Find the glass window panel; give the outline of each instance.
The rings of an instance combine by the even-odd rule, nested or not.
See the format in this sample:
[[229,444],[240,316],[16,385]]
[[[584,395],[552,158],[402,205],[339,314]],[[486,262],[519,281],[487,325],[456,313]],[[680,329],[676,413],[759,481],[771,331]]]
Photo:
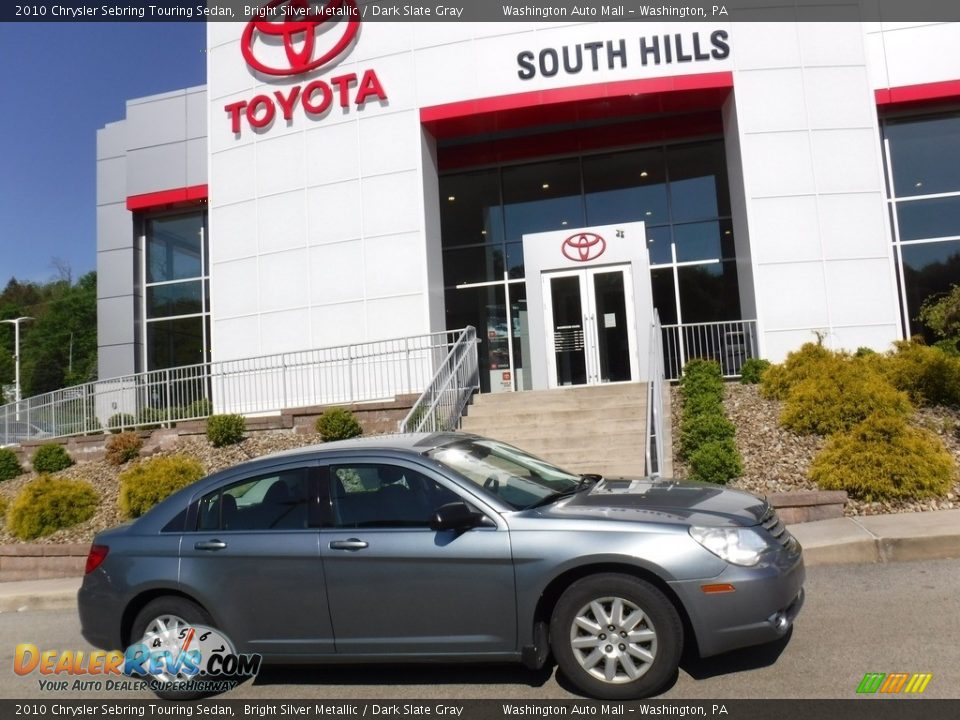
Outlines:
[[499,169],[444,176],[440,178],[441,234],[443,247],[481,243],[500,243],[503,238],[503,226],[500,196]]
[[579,158],[568,159],[507,168],[503,170],[503,192],[506,239],[510,241],[521,241],[524,234],[569,228],[574,229],[585,225],[581,186]]
[[899,197],[960,191],[960,115],[954,114],[887,122],[884,126],[884,135],[889,141],[895,193]]
[[681,310],[684,323],[696,323],[735,320],[740,319],[739,288],[735,262],[729,261],[705,265],[678,267],[678,274]]
[[676,243],[677,261],[682,262],[736,257],[733,247],[732,230],[730,221],[714,221],[712,222],[675,225],[673,229],[674,241]]
[[478,246],[467,248],[447,249],[443,253],[444,282],[446,286],[453,286],[466,283],[485,282],[496,280],[503,280],[504,264],[504,248],[501,244],[496,246]]
[[710,219],[720,216],[729,216],[729,198],[723,145],[722,141],[691,145],[667,147],[667,160],[672,222],[683,222]]
[[203,317],[197,317],[147,322],[147,360],[148,370],[159,369],[197,364],[204,361],[203,334]]
[[644,221],[650,223],[669,222],[664,158],[662,148],[654,149],[585,157],[583,161],[583,179],[586,203],[587,223],[591,225],[601,225],[621,222]]
[[480,383],[482,392],[491,392],[491,377],[496,380],[496,389],[500,389],[503,371],[509,367],[508,360],[505,297],[503,285],[495,286],[457,289],[449,287],[445,292],[446,328],[462,328],[470,324],[476,328],[479,341],[478,353],[480,366]]
[[188,282],[146,287],[147,305],[147,318],[153,318],[203,313],[202,295],[202,281]]
[[960,241],[946,241],[901,246],[908,315],[913,333],[922,333],[928,342],[933,342],[938,339],[926,328],[917,319],[923,303],[927,298],[949,292],[952,285],[957,283],[960,276]]
[[659,227],[647,227],[646,231],[649,256],[649,262],[653,265],[671,263],[672,261],[671,245],[672,239],[672,234],[670,226],[663,226]]
[[653,305],[658,312],[661,324],[670,325],[677,323],[677,312],[673,273],[672,268],[665,268],[651,270],[651,278]]
[[960,196],[934,199],[898,202],[896,207],[901,241],[960,235]]
[[201,240],[203,233],[204,219],[202,213],[156,218],[147,221],[146,235],[147,239],[146,244],[147,255],[146,262],[147,282],[159,282],[199,277],[202,275]]
[[528,322],[528,313],[525,283],[511,283],[509,287],[512,318],[512,323],[514,350],[514,367],[516,375],[515,381],[517,390],[527,390],[532,389],[532,372],[527,360],[530,356],[530,340]]
[[519,243],[508,243],[506,246],[507,270],[511,279],[518,279],[524,277],[524,269],[523,242]]

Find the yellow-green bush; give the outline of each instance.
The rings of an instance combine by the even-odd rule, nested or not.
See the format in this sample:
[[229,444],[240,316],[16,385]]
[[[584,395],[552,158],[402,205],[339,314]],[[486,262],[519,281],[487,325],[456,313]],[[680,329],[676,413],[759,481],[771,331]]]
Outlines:
[[163,457],[158,457],[138,463],[120,474],[119,508],[124,517],[135,518],[142,515],[155,505],[173,493],[203,477],[204,471],[199,461],[186,455],[174,455]]
[[943,405],[960,406],[960,357],[951,355],[940,348],[927,346],[920,342],[902,341],[896,343],[894,351],[883,357],[880,367],[893,385],[899,389],[908,393],[912,401],[920,405]]
[[98,502],[98,495],[89,483],[77,480],[41,476],[25,486],[16,497],[8,512],[7,527],[13,535],[21,539],[28,540],[43,536],[88,520],[95,513]]
[[7,498],[3,496],[0,496],[0,528],[5,524],[8,507],[9,504]]
[[953,459],[936,436],[928,431],[909,426],[903,418],[877,413],[847,432],[839,433],[831,437],[823,451],[813,460],[809,475],[824,490],[846,490],[851,496],[870,501],[886,499],[917,499],[944,495],[952,485],[956,471]]
[[867,364],[847,358],[832,364],[830,373],[808,377],[794,384],[787,395],[780,418],[782,425],[800,434],[815,434],[826,435],[848,429],[861,422],[874,413],[904,417],[912,411],[907,395],[895,389],[886,379]]
[[134,432],[122,432],[122,433],[110,436],[105,443],[105,458],[110,464],[118,466],[123,464],[138,457],[143,444],[141,438]]
[[848,358],[844,354],[831,351],[817,343],[805,343],[799,350],[789,353],[783,363],[769,367],[762,374],[760,385],[760,394],[769,399],[784,400],[793,386],[806,379],[827,375],[837,366],[843,363]]

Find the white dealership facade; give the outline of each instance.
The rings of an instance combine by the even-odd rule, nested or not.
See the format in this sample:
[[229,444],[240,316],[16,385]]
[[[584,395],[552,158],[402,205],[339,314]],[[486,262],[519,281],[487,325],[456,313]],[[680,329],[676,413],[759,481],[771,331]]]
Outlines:
[[917,328],[917,305],[956,276],[960,262],[960,129],[960,26],[951,23],[639,22],[555,23],[341,22],[305,42],[252,23],[210,22],[207,31],[207,86],[128,102],[126,117],[105,127],[98,135],[98,229],[100,376],[406,336],[476,325],[485,391],[643,379],[653,307],[667,326],[721,323],[748,329],[754,353],[775,361],[819,333],[831,347],[885,349]]

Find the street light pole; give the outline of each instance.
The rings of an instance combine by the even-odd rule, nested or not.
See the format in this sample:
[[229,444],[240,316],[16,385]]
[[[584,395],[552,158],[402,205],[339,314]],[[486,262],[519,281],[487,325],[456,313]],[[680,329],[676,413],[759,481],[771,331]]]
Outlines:
[[15,319],[9,319],[0,321],[0,322],[7,323],[14,325],[15,335],[15,347],[14,351],[15,369],[15,402],[19,403],[21,399],[20,370],[20,323],[25,321],[34,320],[34,317],[22,316]]

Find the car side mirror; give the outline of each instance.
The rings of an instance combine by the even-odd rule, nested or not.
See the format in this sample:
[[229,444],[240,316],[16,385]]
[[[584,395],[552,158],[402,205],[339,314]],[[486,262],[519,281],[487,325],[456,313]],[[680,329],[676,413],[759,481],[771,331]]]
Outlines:
[[480,513],[472,511],[466,503],[458,501],[446,504],[437,509],[431,521],[430,526],[432,530],[437,531],[453,530],[458,531],[465,531],[485,524],[485,516]]

